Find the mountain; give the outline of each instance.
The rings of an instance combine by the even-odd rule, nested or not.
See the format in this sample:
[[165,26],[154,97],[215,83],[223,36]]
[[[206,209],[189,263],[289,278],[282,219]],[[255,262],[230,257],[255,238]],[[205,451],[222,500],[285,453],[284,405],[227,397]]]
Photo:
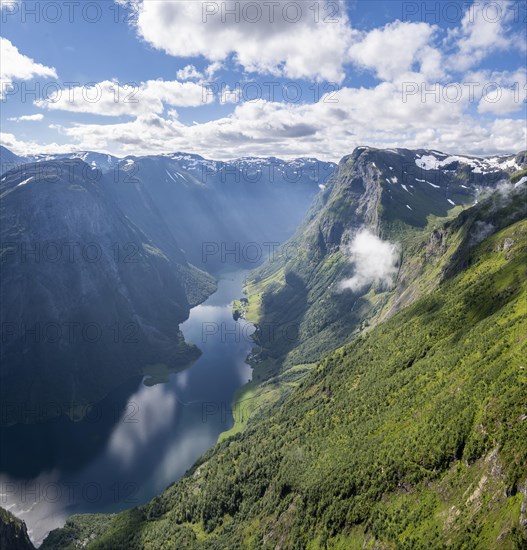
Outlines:
[[161,219],[181,246],[190,262],[208,271],[217,271],[229,263],[254,267],[268,258],[268,251],[290,237],[303,218],[313,200],[335,169],[335,165],[312,159],[299,159],[289,162],[274,158],[264,159],[248,158],[230,162],[211,161],[195,155],[176,154],[141,157],[129,157],[121,161],[114,175],[115,183],[111,188],[116,200],[126,213],[135,213],[143,209],[143,204],[148,204],[149,217],[143,220],[147,226]]
[[157,232],[159,224],[176,240],[191,263],[211,272],[222,270],[228,265],[243,265],[253,267],[266,260],[275,248],[294,233],[315,197],[336,169],[336,164],[309,158],[301,158],[289,161],[276,158],[244,158],[226,162],[209,160],[200,156],[180,152],[162,155],[119,158],[95,152],[77,152],[64,154],[18,157],[5,148],[1,148],[0,159],[3,172],[26,163],[57,162],[80,159],[102,174],[93,175],[99,180],[104,173],[106,187],[126,216],[130,216],[144,230]]
[[8,511],[0,507],[0,548],[7,550],[34,550],[34,546],[31,542],[27,533],[27,529],[25,523],[14,516]]
[[96,401],[128,377],[167,368],[175,370],[188,366],[199,354],[197,348],[185,344],[177,326],[188,317],[189,309],[201,302],[216,288],[211,274],[230,265],[256,265],[264,260],[269,245],[274,247],[291,235],[317,192],[335,168],[311,158],[292,161],[249,158],[224,164],[184,153],[122,159],[92,152],[19,158],[3,147],[2,159],[17,166],[1,176],[2,308],[1,396],[6,399],[0,423],[31,422],[21,412],[37,406],[42,421],[57,408],[48,404],[64,403],[65,413],[77,417],[89,402]]
[[101,399],[111,389],[128,378],[146,373],[162,364],[171,370],[185,368],[199,356],[199,349],[185,344],[178,327],[188,316],[191,307],[204,300],[216,288],[212,277],[189,264],[171,235],[160,227],[154,240],[121,211],[109,192],[105,176],[79,159],[26,164],[5,174],[0,181],[1,240],[2,244],[1,266],[2,338],[0,389],[3,406],[1,423],[26,422],[23,411],[38,411],[39,420],[61,412],[74,417],[81,414],[86,404]]
[[[245,308],[249,318],[259,326],[256,336],[260,348],[252,359],[257,378],[269,378],[289,367],[316,361],[348,339],[418,298],[421,293],[437,285],[443,275],[440,267],[432,272],[426,270],[432,257],[441,256],[447,249],[447,232],[453,244],[463,235],[443,225],[444,220],[451,219],[501,185],[511,186],[510,178],[526,169],[527,153],[485,159],[448,155],[436,151],[399,149],[387,150],[360,147],[341,161],[337,170],[295,234],[274,258],[251,275],[246,288],[249,305]],[[361,254],[374,258],[376,264],[389,271],[390,277],[374,277],[359,288],[357,261]],[[474,222],[483,233],[491,234],[510,220],[484,216]],[[391,251],[394,265],[387,261]],[[366,250],[356,250],[364,242]],[[523,215],[523,208],[516,216]]]
[[[302,380],[290,387],[290,392],[249,421],[244,430],[225,439],[206,453],[182,478],[146,505],[113,515],[72,516],[63,528],[50,533],[41,549],[71,549],[88,540],[87,549],[200,548],[261,549],[310,548],[525,548],[527,541],[527,418],[525,400],[527,341],[527,223],[526,219],[527,187],[523,184],[499,189],[479,203],[432,226],[419,236],[418,254],[428,257],[425,265],[414,272],[416,283],[439,272],[434,282],[400,310],[358,335],[308,368]],[[481,220],[494,226],[482,232]]]
[[18,156],[5,147],[0,146],[0,176],[14,168],[24,164],[48,161],[46,162],[79,159],[85,162],[91,166],[105,172],[111,170],[116,166],[120,159],[111,155],[88,151],[84,151],[61,154],[41,154],[25,156]]
[[71,153],[50,155],[42,154],[29,156],[26,160],[28,162],[57,161],[79,159],[88,164],[93,168],[98,169],[103,172],[109,171],[115,168],[120,159],[112,155],[105,154],[91,151],[80,151]]
[[9,171],[27,162],[26,158],[17,155],[5,147],[0,144],[0,176]]

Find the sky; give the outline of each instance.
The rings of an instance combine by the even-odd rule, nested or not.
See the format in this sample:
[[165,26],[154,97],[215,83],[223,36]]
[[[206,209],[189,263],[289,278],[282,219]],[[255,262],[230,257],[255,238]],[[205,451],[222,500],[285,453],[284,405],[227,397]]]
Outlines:
[[337,161],[358,146],[424,148],[459,154],[492,155],[527,150],[527,0],[430,1],[362,0],[252,0],[230,1],[172,0],[83,0],[43,1],[1,0],[0,67],[1,144],[21,155],[92,150],[123,156],[183,151],[214,159],[232,159],[246,156],[309,157]]

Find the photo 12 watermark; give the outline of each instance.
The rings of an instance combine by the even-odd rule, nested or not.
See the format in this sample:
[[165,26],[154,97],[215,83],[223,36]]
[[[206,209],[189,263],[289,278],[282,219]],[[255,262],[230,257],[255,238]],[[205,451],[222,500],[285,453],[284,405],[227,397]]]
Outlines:
[[136,481],[126,481],[104,484],[97,481],[88,481],[84,482],[63,480],[59,481],[47,481],[29,480],[21,481],[11,480],[9,481],[0,481],[0,504],[4,506],[14,502],[35,506],[41,503],[54,504],[58,503],[67,504],[77,504],[82,503],[91,504],[106,502],[135,504],[138,500],[137,494],[140,487]]
[[342,16],[342,5],[339,1],[323,0],[291,1],[257,1],[243,0],[241,1],[207,1],[201,2],[202,18],[202,23],[220,22],[224,24],[237,24],[244,23],[255,24],[259,23],[276,24],[296,24],[303,21],[312,23],[335,24],[339,22]]
[[247,242],[235,241],[207,241],[202,243],[201,252],[201,260],[203,264],[211,263],[218,264],[218,263],[231,265],[235,264],[252,265],[256,266],[264,263],[287,262],[292,259],[297,258],[301,255],[310,257],[314,259],[323,257],[323,255],[318,247],[312,246],[299,246],[298,243],[291,241],[284,244],[277,242],[259,242],[251,241]]
[[497,82],[479,82],[475,81],[465,82],[438,83],[408,81],[401,83],[401,98],[403,103],[408,103],[411,98],[417,98],[423,103],[439,103],[443,102],[453,104],[462,102],[493,105],[505,100],[518,106],[527,104],[527,82],[513,82],[509,84],[504,84]]
[[504,21],[527,24],[527,2],[523,0],[513,0],[505,2],[484,0],[474,1],[451,1],[426,0],[422,1],[406,1],[401,3],[401,18],[402,22],[413,21],[418,21],[430,24],[459,24],[464,21],[471,24],[475,23],[478,18],[489,24],[498,24]]
[[119,264],[135,264],[139,262],[143,247],[142,243],[127,242],[123,243],[116,242],[103,245],[97,242],[61,241],[48,240],[44,241],[12,242],[6,241],[0,242],[0,267],[4,264],[60,264],[64,265],[81,263],[90,264],[105,262],[109,260]]
[[3,425],[26,424],[53,424],[62,423],[65,417],[77,421],[82,420],[83,424],[93,425],[101,423],[106,424],[110,423],[115,424],[138,424],[140,420],[140,405],[134,401],[128,401],[124,408],[116,404],[103,406],[101,402],[83,402],[50,400],[33,404],[6,399],[0,405],[0,421]]
[[73,24],[82,22],[92,24],[112,22],[116,24],[133,24],[140,12],[142,2],[132,0],[125,3],[107,0],[89,1],[68,0],[54,1],[34,1],[2,0],[1,18],[2,24],[15,23],[23,23],[53,24],[66,23]]

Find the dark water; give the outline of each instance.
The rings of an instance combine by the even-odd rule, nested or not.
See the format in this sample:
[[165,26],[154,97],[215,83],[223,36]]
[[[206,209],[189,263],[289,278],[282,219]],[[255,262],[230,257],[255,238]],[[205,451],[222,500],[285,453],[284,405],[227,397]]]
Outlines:
[[251,369],[244,361],[251,348],[251,326],[242,319],[234,322],[229,304],[242,295],[242,284],[247,271],[239,270],[222,275],[216,293],[203,304],[193,309],[189,319],[181,326],[186,340],[196,344],[203,352],[197,362],[184,372],[172,375],[167,383],[148,387],[139,379],[132,380],[111,394],[82,421],[75,423],[63,418],[32,426],[16,426],[0,430],[0,505],[26,521],[32,540],[38,545],[50,530],[64,524],[67,517],[75,513],[114,512],[143,503],[161,491],[185,472],[201,454],[215,443],[220,433],[230,428],[233,423],[232,399],[235,390],[250,379]]

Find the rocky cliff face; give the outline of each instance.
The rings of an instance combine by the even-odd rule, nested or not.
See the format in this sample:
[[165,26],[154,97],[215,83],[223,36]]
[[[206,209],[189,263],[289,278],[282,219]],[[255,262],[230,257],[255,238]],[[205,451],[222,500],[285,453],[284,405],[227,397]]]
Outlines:
[[25,523],[14,516],[8,511],[0,507],[0,548],[3,550],[34,550],[34,546],[31,542],[27,533],[27,529]]

